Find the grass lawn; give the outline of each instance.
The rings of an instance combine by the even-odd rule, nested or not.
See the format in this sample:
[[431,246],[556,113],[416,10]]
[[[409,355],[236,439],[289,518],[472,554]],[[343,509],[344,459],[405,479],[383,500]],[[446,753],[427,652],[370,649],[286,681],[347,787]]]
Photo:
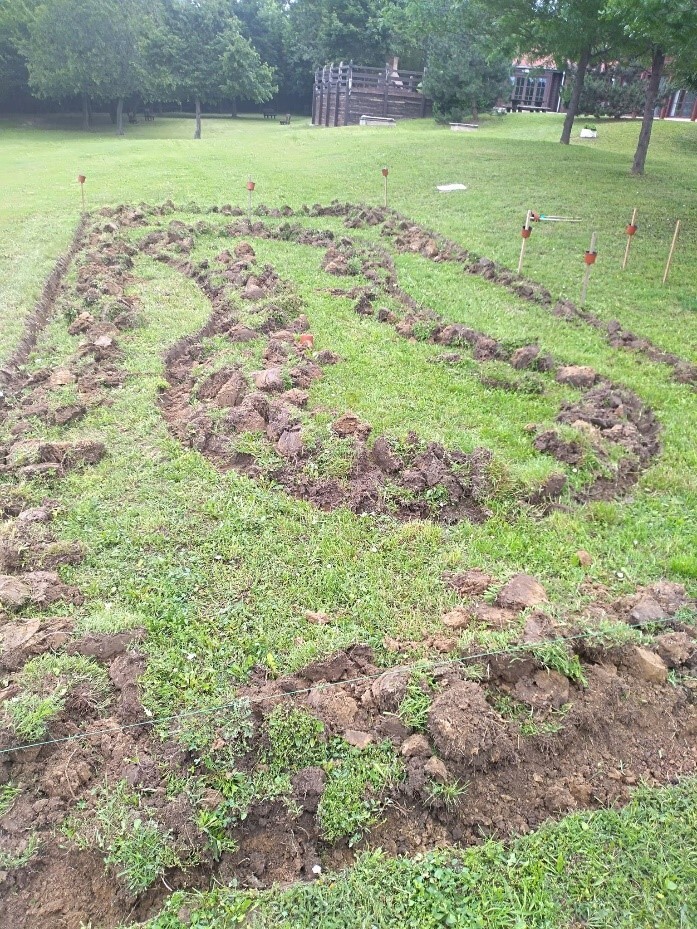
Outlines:
[[[482,384],[482,366],[467,358],[454,369],[433,363],[440,347],[404,339],[375,319],[355,316],[351,301],[327,295],[334,280],[320,268],[322,251],[286,242],[254,240],[257,257],[291,282],[310,319],[317,349],[332,349],[343,359],[310,389],[311,405],[339,413],[349,409],[373,425],[374,433],[403,437],[408,431],[467,453],[482,445],[492,450],[496,481],[489,520],[480,524],[361,518],[343,508],[324,513],[264,482],[216,470],[203,456],[173,440],[158,409],[165,349],[206,322],[211,306],[193,282],[162,263],[138,256],[133,289],[146,323],[126,335],[124,368],[140,373],[68,431],[33,423],[32,437],[102,439],[109,456],[95,468],[67,476],[56,489],[62,508],[54,524],[60,539],[82,541],[87,557],[61,574],[85,593],[85,605],[72,609],[81,631],[112,631],[141,623],[147,627],[145,701],[149,712],[164,714],[223,700],[256,663],[285,674],[357,641],[373,645],[382,665],[398,661],[384,646],[385,637],[417,641],[442,629],[441,617],[457,600],[441,581],[443,571],[481,567],[502,580],[522,570],[542,579],[559,621],[602,588],[612,598],[664,577],[697,592],[697,409],[694,389],[671,378],[671,368],[610,346],[597,330],[572,324],[449,263],[435,264],[418,255],[396,254],[395,262],[404,290],[451,322],[464,323],[513,346],[536,341],[562,363],[587,365],[636,393],[661,422],[662,452],[626,499],[569,507],[541,520],[518,501],[560,467],[558,462],[533,450],[526,423],[552,428],[561,403],[577,399],[577,391],[540,374],[541,393],[512,393]],[[253,118],[205,120],[202,141],[193,142],[191,121],[171,118],[133,127],[118,140],[105,125],[87,136],[66,125],[17,120],[0,123],[0,358],[9,357],[47,274],[71,238],[81,208],[76,174],[86,174],[88,207],[174,199],[184,220],[197,221],[192,203],[246,205],[246,178],[254,176],[256,201],[274,206],[341,201],[381,203],[383,164],[390,166],[390,206],[471,250],[515,269],[526,209],[581,218],[578,224],[539,224],[528,243],[525,274],[559,296],[577,301],[591,231],[599,232],[599,257],[592,274],[587,307],[688,361],[697,361],[697,239],[696,124],[657,123],[644,179],[628,175],[639,124],[629,121],[600,123],[598,140],[559,146],[560,117],[517,114],[483,122],[477,133],[454,133],[423,120],[384,129],[319,130],[298,119],[288,128]],[[694,785],[642,793],[625,811],[571,817],[506,847],[493,843],[466,853],[439,852],[413,861],[366,853],[348,877],[265,895],[214,893],[207,899],[175,899],[152,929],[180,926],[176,913],[186,903],[200,928],[236,926],[253,904],[261,926],[318,927],[478,926],[547,929],[554,927],[648,926],[677,929],[697,919]],[[29,367],[56,366],[76,349],[60,312],[42,336]],[[635,206],[640,213],[628,271],[620,272],[627,223]],[[660,283],[675,221],[684,224],[669,284]],[[223,246],[219,237],[199,237],[192,258],[211,259]],[[339,219],[305,220],[309,226],[347,233]],[[307,610],[328,613],[332,623],[308,627]],[[467,183],[466,192],[438,193],[437,183]],[[363,892],[370,885],[386,889],[382,906]],[[590,551],[594,564],[583,570],[574,553]],[[40,485],[25,486],[29,501],[46,495]],[[357,241],[375,242],[371,229],[356,231]],[[566,467],[571,488],[585,476]]]

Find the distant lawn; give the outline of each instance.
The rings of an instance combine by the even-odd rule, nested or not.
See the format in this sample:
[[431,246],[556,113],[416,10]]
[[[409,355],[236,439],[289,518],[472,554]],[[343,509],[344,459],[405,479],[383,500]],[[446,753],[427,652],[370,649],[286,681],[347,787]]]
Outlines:
[[[404,122],[393,129],[368,128],[314,129],[307,117],[295,117],[289,127],[257,117],[204,119],[203,140],[194,142],[191,119],[160,119],[127,127],[127,136],[118,140],[106,118],[92,134],[63,129],[66,119],[22,118],[0,121],[0,184],[4,192],[0,208],[0,320],[2,327],[0,358],[17,336],[21,318],[36,295],[58,252],[65,247],[79,212],[78,172],[86,175],[89,207],[137,200],[245,204],[245,181],[251,173],[257,182],[257,202],[300,204],[338,199],[380,202],[382,194],[381,166],[390,165],[390,204],[479,252],[515,267],[520,242],[519,231],[527,210],[583,218],[580,225],[547,224],[534,230],[525,271],[557,292],[577,298],[583,269],[582,256],[593,230],[599,231],[599,253],[588,304],[606,317],[613,317],[670,350],[697,358],[697,276],[691,273],[697,254],[697,203],[694,167],[697,150],[697,124],[678,122],[656,122],[644,179],[628,176],[639,127],[636,121],[600,122],[597,141],[579,140],[577,131],[569,148],[557,144],[562,119],[557,115],[511,114],[502,118],[487,118],[476,133],[454,133],[429,121]],[[683,231],[669,287],[661,287],[662,270],[676,218],[683,219]],[[634,243],[629,272],[618,270],[625,241],[624,229],[634,206],[639,208],[639,232]],[[434,186],[455,181],[468,184],[468,191],[439,195]]]

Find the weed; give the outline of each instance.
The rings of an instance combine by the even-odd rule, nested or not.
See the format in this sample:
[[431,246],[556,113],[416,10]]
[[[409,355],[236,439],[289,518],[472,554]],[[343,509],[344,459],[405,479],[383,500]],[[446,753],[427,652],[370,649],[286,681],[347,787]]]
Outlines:
[[265,726],[265,733],[268,745],[263,757],[271,776],[277,776],[288,772],[292,773],[305,767],[320,764],[327,758],[327,749],[324,725],[315,717],[297,708],[284,704],[280,704],[268,715]]
[[407,686],[406,693],[400,705],[398,714],[405,725],[418,731],[425,731],[428,721],[428,715],[435,688],[435,683],[433,679],[423,672],[415,671],[410,676]]
[[3,709],[6,719],[18,738],[24,741],[37,741],[46,735],[48,722],[63,710],[63,700],[53,695],[45,697],[32,693],[22,693],[4,702]]
[[0,871],[11,871],[19,869],[25,866],[38,852],[40,845],[40,840],[37,834],[32,832],[29,837],[23,850],[14,854],[0,850]]
[[191,851],[185,860],[175,846],[170,831],[161,828],[138,794],[130,790],[125,781],[120,781],[114,785],[105,785],[96,791],[96,807],[88,813],[74,814],[62,826],[62,833],[80,849],[97,848],[105,857],[105,864],[113,868],[132,894],[142,893],[170,867],[181,867],[196,860]]
[[587,681],[578,657],[570,651],[567,643],[550,641],[528,646],[527,650],[546,668],[557,671],[576,683],[587,686]]
[[20,675],[20,683],[32,692],[39,695],[46,695],[61,699],[72,689],[82,686],[89,688],[100,711],[105,710],[109,702],[111,692],[108,675],[105,669],[93,659],[80,655],[57,654],[47,653],[31,659],[24,667]]
[[238,845],[228,833],[229,828],[234,824],[235,818],[231,815],[225,802],[212,810],[200,809],[196,816],[196,825],[207,837],[210,850],[214,860],[218,861],[224,852],[234,852]]
[[176,739],[194,754],[193,765],[214,772],[224,769],[230,766],[234,759],[247,751],[253,734],[250,705],[247,699],[228,694],[221,702],[226,708],[215,713],[184,716],[177,722]]
[[403,773],[401,761],[395,755],[391,743],[387,742],[360,750],[349,747],[342,739],[332,739],[328,753],[329,759],[324,766],[327,773],[327,783],[318,807],[317,816],[323,839],[332,842],[348,836],[350,846],[356,843],[374,822],[381,808],[381,794],[388,785],[399,780]]
[[457,781],[444,783],[432,780],[428,780],[426,786],[426,802],[428,806],[439,808],[444,808],[451,812],[461,801],[467,790],[468,786],[468,782]]
[[10,810],[21,790],[19,787],[10,783],[0,786],[0,818],[6,814]]

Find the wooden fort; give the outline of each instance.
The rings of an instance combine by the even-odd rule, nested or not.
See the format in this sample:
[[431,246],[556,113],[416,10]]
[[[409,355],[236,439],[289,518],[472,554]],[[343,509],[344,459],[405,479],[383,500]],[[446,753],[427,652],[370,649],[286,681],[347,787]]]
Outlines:
[[352,63],[326,66],[315,71],[312,118],[313,124],[333,127],[359,124],[362,117],[368,117],[368,121],[379,121],[429,117],[432,112],[432,102],[421,93],[422,72],[402,71],[397,69],[398,59],[393,59],[383,68],[358,67]]

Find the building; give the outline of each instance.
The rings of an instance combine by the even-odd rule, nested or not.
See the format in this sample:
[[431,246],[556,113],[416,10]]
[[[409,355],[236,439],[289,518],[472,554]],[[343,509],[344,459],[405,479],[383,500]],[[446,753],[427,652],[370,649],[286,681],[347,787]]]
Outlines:
[[382,68],[369,68],[348,63],[332,64],[316,71],[313,92],[312,121],[314,125],[334,127],[359,124],[361,117],[404,119],[429,117],[432,113],[432,102],[425,97],[421,91],[423,72],[398,71],[398,59],[394,58]]
[[661,109],[659,114],[661,118],[677,118],[690,119],[697,122],[697,92],[684,89],[673,92],[667,102]]
[[531,62],[523,60],[514,63],[513,70],[510,108],[513,112],[523,110],[545,112],[559,112],[561,108],[561,93],[564,82],[564,72],[556,68],[553,62],[546,60]]

